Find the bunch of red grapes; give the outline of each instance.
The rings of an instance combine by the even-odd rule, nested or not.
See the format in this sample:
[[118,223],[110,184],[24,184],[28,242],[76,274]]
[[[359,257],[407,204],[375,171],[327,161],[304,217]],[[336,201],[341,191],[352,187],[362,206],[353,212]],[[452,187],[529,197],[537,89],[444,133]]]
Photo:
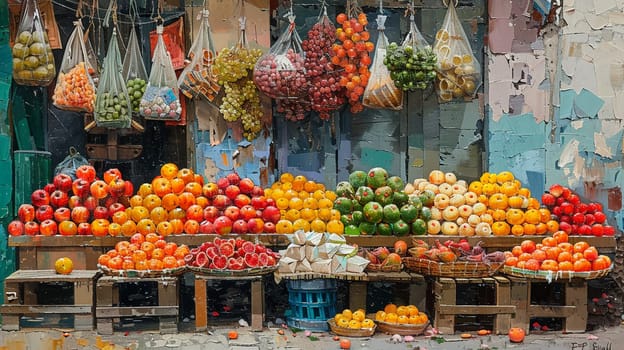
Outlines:
[[349,17],[343,13],[337,14],[337,23],[341,25],[341,28],[336,29],[336,37],[340,43],[337,43],[332,46],[332,55],[331,62],[343,69],[342,74],[339,80],[339,85],[346,88],[346,96],[350,105],[350,112],[355,113],[361,112],[363,108],[360,98],[363,94],[366,86],[370,77],[370,72],[368,68],[372,62],[370,54],[374,49],[374,44],[370,41],[370,33],[365,29],[368,22],[366,15],[361,12],[354,16]]

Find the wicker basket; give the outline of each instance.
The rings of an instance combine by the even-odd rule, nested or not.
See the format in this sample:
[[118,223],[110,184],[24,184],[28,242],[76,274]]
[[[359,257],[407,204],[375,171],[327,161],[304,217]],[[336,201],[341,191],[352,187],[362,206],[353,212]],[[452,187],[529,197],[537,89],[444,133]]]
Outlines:
[[372,328],[368,328],[354,329],[342,327],[337,325],[334,318],[330,318],[327,322],[329,324],[331,331],[337,335],[341,336],[356,337],[368,337],[372,336],[375,332],[377,325]]
[[385,265],[385,266],[381,264],[368,264],[365,270],[365,271],[370,272],[400,272],[402,271],[404,266],[403,264],[397,265]]
[[237,276],[241,277],[248,276],[259,276],[268,274],[272,273],[277,270],[277,265],[274,266],[258,268],[251,268],[240,270],[216,269],[203,268],[190,266],[188,268],[189,271],[193,272],[198,275],[211,276],[236,277]]
[[503,263],[494,263],[472,262],[458,261],[451,263],[442,263],[426,259],[410,257],[403,258],[406,269],[424,275],[442,277],[457,277],[472,278],[489,277],[493,275],[502,267]]
[[105,275],[111,276],[128,277],[135,277],[154,278],[163,277],[178,276],[183,274],[187,271],[187,267],[180,267],[172,269],[154,270],[120,270],[110,269],[109,267],[98,264],[97,266],[100,271]]
[[381,321],[375,321],[377,324],[378,330],[387,334],[398,334],[404,336],[409,335],[413,336],[417,336],[423,334],[429,324],[429,322],[422,324],[394,324],[388,323]]
[[598,279],[606,276],[613,268],[613,263],[609,269],[584,272],[564,271],[537,271],[508,266],[504,266],[502,270],[503,273],[510,276],[534,279],[545,280],[549,282],[560,280],[568,280],[576,278],[585,279]]

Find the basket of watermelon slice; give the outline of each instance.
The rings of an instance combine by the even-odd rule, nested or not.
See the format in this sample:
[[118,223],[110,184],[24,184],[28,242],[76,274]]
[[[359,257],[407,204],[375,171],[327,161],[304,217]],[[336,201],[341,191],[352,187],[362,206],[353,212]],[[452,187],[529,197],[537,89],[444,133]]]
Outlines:
[[229,239],[216,238],[211,242],[206,242],[197,247],[191,249],[189,254],[185,258],[189,270],[199,275],[222,276],[254,276],[268,274],[274,272],[277,268],[277,263],[279,259],[279,254],[266,247],[260,243],[254,243],[241,238]]

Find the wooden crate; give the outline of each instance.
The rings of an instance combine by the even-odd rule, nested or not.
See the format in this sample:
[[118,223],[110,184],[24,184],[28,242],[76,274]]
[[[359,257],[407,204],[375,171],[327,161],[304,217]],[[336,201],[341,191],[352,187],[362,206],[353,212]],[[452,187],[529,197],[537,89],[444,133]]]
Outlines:
[[511,297],[512,303],[516,308],[515,318],[511,320],[512,327],[519,327],[524,329],[528,333],[530,329],[530,322],[532,318],[544,317],[553,318],[563,318],[563,331],[569,333],[581,333],[586,331],[588,313],[587,304],[587,280],[583,279],[577,279],[557,281],[551,282],[554,284],[563,284],[563,286],[565,296],[563,305],[544,305],[532,304],[531,299],[532,290],[535,284],[544,284],[549,282],[542,280],[535,280],[523,278],[508,277],[511,282]]
[[349,279],[349,309],[356,310],[361,308],[366,310],[367,306],[367,291],[369,282],[380,282],[403,283],[409,284],[409,294],[406,301],[410,304],[415,305],[424,310],[424,302],[426,298],[426,281],[422,275],[405,271],[399,272],[368,272],[358,277],[354,276]]
[[[510,282],[508,278],[495,276],[491,278],[439,278],[434,280],[434,307],[435,311],[434,326],[441,332],[447,334],[453,334],[455,330],[456,315],[494,315],[493,333],[497,334],[506,334],[510,328],[512,315],[517,312],[517,306],[513,305],[511,301],[511,297]],[[494,288],[495,299],[491,305],[457,305],[457,294],[466,292],[461,290],[464,284],[485,284]]]
[[[74,329],[79,330],[93,330],[94,298],[94,281],[100,273],[96,270],[74,270],[70,275],[61,275],[52,270],[18,270],[5,279],[5,290],[4,303],[0,309],[3,317],[2,329],[7,330],[20,330],[20,322],[21,315],[54,314],[74,314]],[[73,284],[74,294],[74,305],[38,305],[36,290],[39,284],[53,282],[68,282]]]
[[264,295],[264,283],[263,276],[234,276],[230,277],[224,276],[213,276],[195,275],[195,323],[197,331],[203,331],[207,329],[208,323],[208,306],[207,281],[225,281],[229,280],[244,281],[250,281],[251,327],[253,331],[261,331],[263,328],[263,323],[265,318]]
[[[178,329],[177,325],[178,321],[179,307],[179,282],[178,277],[134,277],[102,276],[97,282],[95,315],[98,334],[113,334],[114,323],[119,322],[122,317],[159,317],[159,331],[162,333],[177,333]],[[139,283],[154,282],[157,284],[158,306],[120,306],[120,295],[119,286],[122,284]]]

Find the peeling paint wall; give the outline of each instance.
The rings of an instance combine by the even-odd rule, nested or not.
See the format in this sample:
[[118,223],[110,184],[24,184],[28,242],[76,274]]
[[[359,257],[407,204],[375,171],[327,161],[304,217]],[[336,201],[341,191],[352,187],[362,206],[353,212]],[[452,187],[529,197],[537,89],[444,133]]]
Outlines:
[[553,183],[563,183],[590,199],[602,202],[617,219],[620,230],[624,226],[622,208],[621,188],[624,181],[621,176],[622,158],[622,123],[624,116],[624,0],[564,1],[559,26],[547,24],[532,36],[520,36],[526,45],[513,45],[519,34],[533,33],[533,27],[542,25],[536,18],[532,1],[515,1],[490,1],[489,6],[490,23],[488,41],[489,45],[488,86],[488,169],[493,172],[511,168],[536,194]]

